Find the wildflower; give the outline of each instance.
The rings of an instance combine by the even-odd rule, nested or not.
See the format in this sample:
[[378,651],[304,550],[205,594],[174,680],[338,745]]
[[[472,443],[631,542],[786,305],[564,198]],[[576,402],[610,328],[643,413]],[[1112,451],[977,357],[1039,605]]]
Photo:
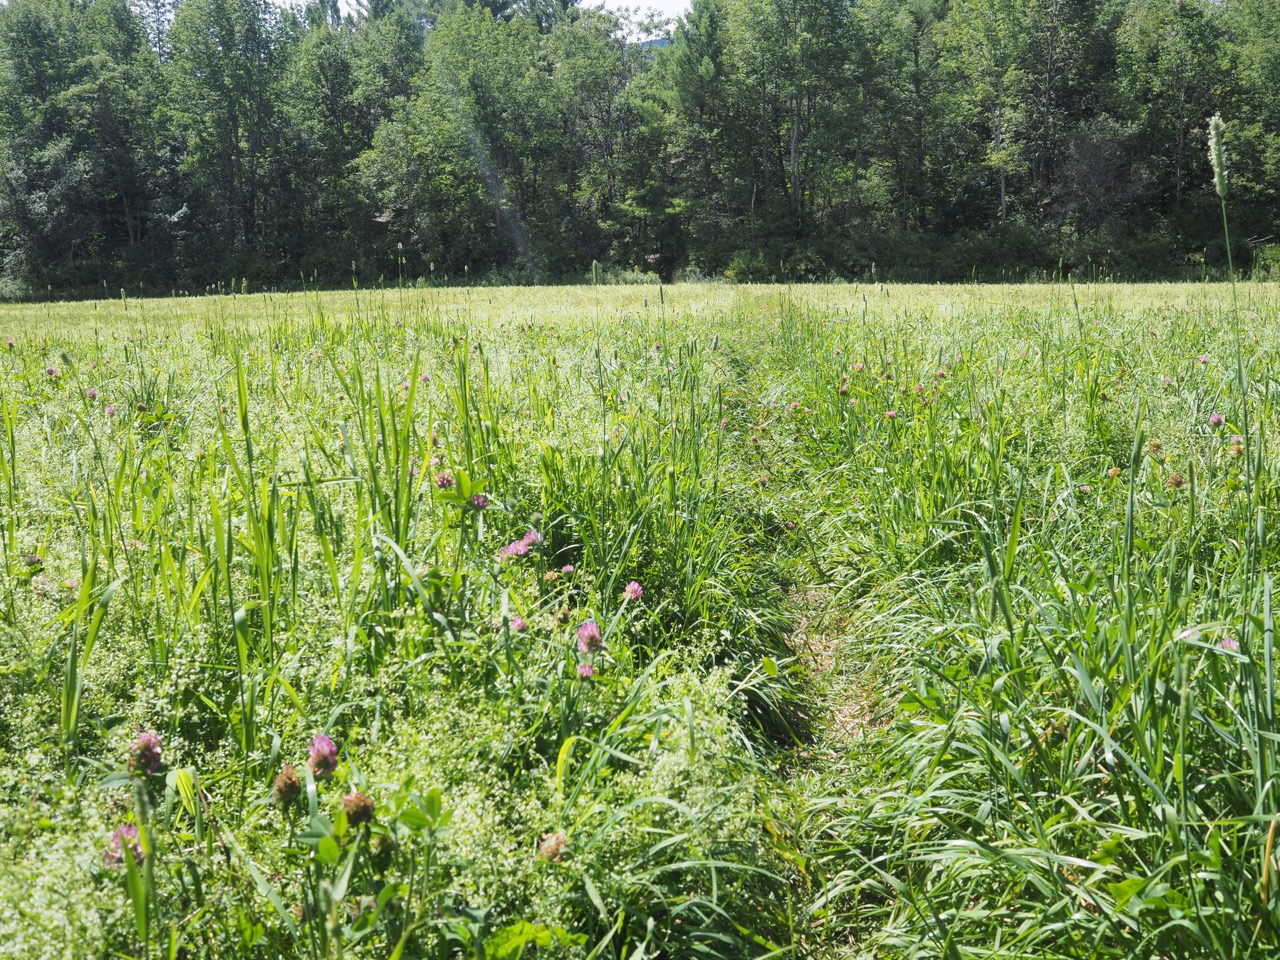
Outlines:
[[369,822],[373,819],[375,808],[373,800],[362,792],[356,791],[344,797],[342,801],[342,807],[347,817],[348,823],[352,826],[358,826]]
[[1172,377],[1168,376],[1164,376],[1162,380],[1163,385],[1167,387],[1173,385],[1174,381]]
[[935,371],[934,376],[937,379],[944,379],[948,374],[943,370],[940,369]]
[[1240,647],[1238,640],[1234,636],[1229,636],[1220,641],[1219,645],[1224,651],[1233,652],[1238,652]]
[[791,521],[786,521],[784,524],[784,528],[789,531],[793,531],[796,526],[795,522]]
[[576,567],[572,564],[564,564],[560,569],[560,573],[567,575],[573,573]]
[[57,368],[53,366],[48,366],[45,371],[48,377],[55,379],[59,378],[61,375]]
[[542,535],[537,531],[530,529],[523,537],[499,549],[499,556],[504,559],[526,555],[532,547],[542,542]]
[[1114,479],[1120,477],[1123,472],[1121,468],[1117,466],[1114,466],[1108,469],[1107,474],[1108,477]]
[[15,343],[14,338],[6,338],[5,342],[8,349],[11,351],[14,349]]
[[95,388],[91,388],[86,389],[85,394],[88,399],[93,400],[98,397],[98,392]]
[[579,628],[577,632],[578,636],[577,645],[578,650],[583,653],[594,653],[600,649],[602,642],[601,630],[595,620],[586,620]]
[[1233,435],[1228,450],[1228,455],[1233,458],[1237,458],[1244,454],[1244,438],[1239,435]]
[[643,594],[643,590],[640,584],[636,581],[631,581],[625,587],[623,591],[624,597],[629,600],[637,600],[641,598]]
[[863,372],[865,368],[865,364],[861,362],[855,362],[852,367],[852,370],[856,373]]
[[287,807],[299,798],[302,791],[302,784],[294,767],[289,764],[284,764],[274,782],[274,797],[276,802]]
[[770,479],[766,476],[761,476],[757,479],[757,483],[762,486],[767,485]]
[[538,856],[542,859],[552,862],[560,862],[568,845],[568,840],[564,832],[542,833]]
[[720,422],[720,428],[724,428],[728,426],[729,422],[728,418],[722,418]]
[[755,444],[759,444],[759,439],[758,435],[754,434],[750,436],[750,443]]
[[325,734],[318,734],[309,745],[309,764],[314,776],[319,779],[327,778],[334,772],[338,763],[337,747],[333,740]]
[[552,570],[545,573],[543,577],[544,581],[549,582],[553,582],[557,581],[561,578],[561,574],[557,571]]
[[1172,489],[1180,489],[1186,484],[1184,479],[1179,473],[1173,473],[1166,479],[1166,485]]
[[585,680],[594,677],[595,669],[592,663],[584,662],[578,664],[576,670],[577,676],[581,679]]
[[1219,426],[1225,421],[1225,417],[1221,413],[1215,412],[1209,416],[1209,424],[1214,427]]
[[37,554],[34,553],[23,556],[23,564],[30,569],[37,569],[43,566],[43,559]]
[[455,483],[454,476],[450,470],[443,470],[436,474],[434,481],[436,487],[441,490],[447,490],[453,488]]
[[1092,487],[1088,484],[1082,484],[1077,487],[1079,493],[1086,494],[1090,494],[1092,491]]
[[1152,439],[1148,442],[1147,447],[1149,453],[1156,454],[1162,450],[1162,445],[1160,441]]
[[884,412],[884,417],[889,420],[893,420],[897,418],[897,413],[896,409],[889,409]]
[[144,858],[137,826],[131,823],[120,824],[113,833],[109,844],[104,854],[104,861],[108,867],[117,867],[123,863],[126,852],[132,855],[135,865],[141,865]]
[[160,738],[155,732],[141,732],[128,748],[128,768],[131,774],[138,775],[147,775],[155,773],[160,767],[162,760],[162,743]]
[[1197,359],[1198,363],[1202,365],[1207,365],[1211,358],[1207,355],[1200,355]]
[[528,627],[527,621],[522,617],[518,615],[511,619],[510,624],[511,630],[518,633],[526,631]]
[[37,574],[30,582],[30,586],[33,593],[38,597],[42,597],[51,592],[52,588],[52,582],[45,574]]
[[141,413],[147,411],[147,404],[140,402],[135,405],[136,411]]
[[428,374],[424,372],[425,373],[420,374],[419,379],[419,383],[425,383],[429,382],[430,378]]
[[471,503],[472,507],[477,510],[483,510],[490,504],[486,496],[480,492],[472,496]]
[[918,395],[923,394],[925,389],[922,383],[917,383],[914,388],[914,392]]

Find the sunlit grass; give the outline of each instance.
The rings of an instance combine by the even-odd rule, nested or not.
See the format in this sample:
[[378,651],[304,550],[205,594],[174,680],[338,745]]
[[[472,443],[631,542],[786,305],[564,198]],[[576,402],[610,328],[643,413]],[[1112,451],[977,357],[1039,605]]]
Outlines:
[[[0,951],[23,956],[545,956],[1258,956],[1277,943],[1273,567],[1276,290],[1260,284],[1238,288],[1247,378],[1237,375],[1230,291],[1224,286],[705,287],[398,290],[0,307],[0,796],[0,890],[21,908],[0,917]],[[161,738],[162,758],[151,764],[144,732]]]

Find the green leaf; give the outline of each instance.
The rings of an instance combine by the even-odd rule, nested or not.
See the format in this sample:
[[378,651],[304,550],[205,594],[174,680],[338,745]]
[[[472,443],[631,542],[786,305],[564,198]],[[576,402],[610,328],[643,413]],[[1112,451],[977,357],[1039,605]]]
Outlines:
[[141,873],[128,844],[122,844],[122,853],[125,869],[125,880],[126,890],[133,909],[136,930],[140,940],[146,943],[148,930],[148,917],[146,892]]
[[326,835],[321,837],[317,845],[317,855],[321,861],[328,865],[332,865],[336,863],[340,856],[340,849],[336,840],[331,836]]
[[1115,899],[1115,910],[1120,911],[1124,910],[1129,903],[1146,885],[1146,879],[1141,877],[1131,877],[1122,881],[1106,884],[1109,891]]

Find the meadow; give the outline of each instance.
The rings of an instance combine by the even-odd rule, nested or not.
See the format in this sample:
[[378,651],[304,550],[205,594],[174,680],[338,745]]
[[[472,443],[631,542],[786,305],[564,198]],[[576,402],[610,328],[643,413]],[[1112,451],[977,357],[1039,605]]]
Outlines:
[[1279,288],[1267,285],[819,286],[414,289],[0,306],[0,958],[235,958],[1262,957],[1280,952],[1279,752],[1272,572],[1276,562]]

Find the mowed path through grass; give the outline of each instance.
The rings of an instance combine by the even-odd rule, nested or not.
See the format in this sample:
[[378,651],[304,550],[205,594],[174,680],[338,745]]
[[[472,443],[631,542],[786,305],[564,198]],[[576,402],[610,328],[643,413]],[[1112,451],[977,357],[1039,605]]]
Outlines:
[[401,290],[0,306],[0,798],[0,956],[952,956],[1262,956],[1280,941],[1275,847],[1277,742],[1270,571],[1273,565],[1276,288],[1212,286],[704,287]]

